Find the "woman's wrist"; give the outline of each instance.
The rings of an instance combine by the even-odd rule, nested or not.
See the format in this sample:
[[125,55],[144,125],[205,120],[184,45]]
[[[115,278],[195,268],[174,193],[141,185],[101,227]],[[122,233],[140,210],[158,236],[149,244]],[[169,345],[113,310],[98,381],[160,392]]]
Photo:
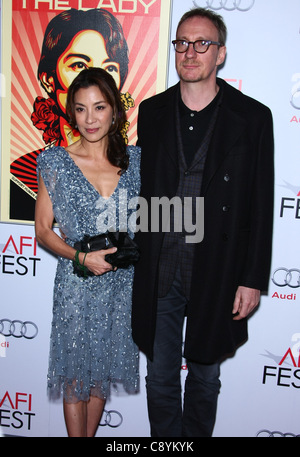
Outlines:
[[81,251],[77,250],[75,253],[73,261],[77,266],[79,268],[83,271],[86,276],[87,268],[85,265],[85,262],[87,254]]

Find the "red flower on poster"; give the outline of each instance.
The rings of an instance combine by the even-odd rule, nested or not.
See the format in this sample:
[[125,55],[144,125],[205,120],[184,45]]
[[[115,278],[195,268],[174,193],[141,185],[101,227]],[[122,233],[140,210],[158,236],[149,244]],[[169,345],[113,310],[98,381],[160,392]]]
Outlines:
[[43,139],[46,144],[52,143],[60,138],[59,121],[59,117],[57,113],[57,109],[55,101],[50,98],[46,99],[38,95],[34,103],[34,110],[31,116],[31,119],[35,127],[40,130],[44,130]]

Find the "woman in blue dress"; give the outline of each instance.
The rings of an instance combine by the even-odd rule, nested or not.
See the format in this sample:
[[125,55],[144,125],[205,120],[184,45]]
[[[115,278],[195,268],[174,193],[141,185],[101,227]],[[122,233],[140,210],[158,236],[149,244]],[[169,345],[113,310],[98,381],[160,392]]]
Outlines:
[[[132,239],[134,235],[135,206],[131,203],[137,201],[140,187],[139,165],[140,161],[139,147],[127,146],[121,133],[126,117],[118,90],[113,79],[105,70],[90,68],[81,72],[73,82],[68,91],[67,108],[71,121],[81,134],[80,140],[65,148],[57,146],[39,154],[37,170],[39,181],[39,188],[36,205],[35,227],[38,242],[59,256],[55,279],[48,379],[48,388],[51,398],[63,395],[64,413],[68,436],[95,436],[106,400],[113,389],[135,393],[139,390],[138,351],[131,337],[131,298],[134,267],[114,269],[105,259],[105,255],[115,252],[116,248],[85,253],[76,251],[74,244],[86,235],[93,236],[113,230],[127,230]],[[74,259],[94,274],[86,278],[76,275],[73,271]],[[52,229],[54,218],[67,238],[63,239]]]

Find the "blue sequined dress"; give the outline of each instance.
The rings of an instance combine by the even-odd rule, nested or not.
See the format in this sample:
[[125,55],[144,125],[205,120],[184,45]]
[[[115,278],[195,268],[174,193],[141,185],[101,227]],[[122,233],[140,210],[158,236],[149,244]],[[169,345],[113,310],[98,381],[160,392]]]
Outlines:
[[[72,261],[59,256],[55,279],[54,290],[53,317],[51,332],[48,380],[48,390],[51,398],[58,398],[62,392],[65,400],[69,402],[88,400],[90,395],[107,398],[113,388],[131,393],[137,392],[139,384],[138,364],[139,360],[138,350],[132,339],[131,330],[131,304],[133,273],[133,267],[122,269],[99,276],[80,278],[73,273]],[[133,222],[136,202],[140,188],[140,148],[132,146],[127,147],[129,158],[129,166],[126,172],[121,175],[117,186],[110,198],[106,199],[101,196],[85,177],[68,153],[63,147],[53,147],[41,153],[37,160],[37,174],[42,176],[51,199],[55,218],[61,229],[67,237],[67,243],[72,245],[86,234],[93,236],[106,231],[114,225],[116,230],[122,229],[126,223],[128,232],[133,238],[134,227]]]

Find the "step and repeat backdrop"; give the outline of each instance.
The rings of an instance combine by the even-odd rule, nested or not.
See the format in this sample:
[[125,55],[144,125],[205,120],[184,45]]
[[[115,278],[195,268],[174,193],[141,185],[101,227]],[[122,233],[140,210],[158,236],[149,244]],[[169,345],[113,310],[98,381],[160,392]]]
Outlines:
[[[275,184],[273,252],[268,293],[263,296],[259,308],[249,320],[249,341],[221,366],[221,388],[214,437],[259,437],[300,435],[299,416],[300,360],[300,97],[300,0],[194,0],[3,0],[1,4],[1,185],[0,256],[0,435],[42,437],[65,437],[66,432],[61,401],[49,402],[46,390],[46,382],[52,309],[52,296],[56,258],[37,245],[33,222],[33,212],[36,193],[35,160],[41,150],[56,142],[66,144],[72,133],[63,109],[58,109],[60,97],[53,90],[55,78],[60,78],[58,65],[51,68],[52,55],[47,57],[43,42],[48,30],[62,27],[61,19],[68,14],[67,26],[76,31],[71,42],[64,45],[64,33],[60,33],[61,47],[55,63],[81,38],[87,44],[86,55],[69,63],[73,71],[71,78],[86,65],[85,58],[105,67],[108,50],[104,48],[95,56],[92,42],[88,42],[89,19],[78,28],[78,12],[103,8],[128,50],[129,62],[119,61],[118,83],[128,115],[127,138],[129,144],[135,144],[137,113],[140,101],[178,82],[174,64],[174,52],[170,43],[174,39],[177,24],[183,13],[195,6],[210,8],[223,16],[228,27],[227,58],[218,75],[243,92],[269,106],[273,112],[275,141]],[[112,396],[107,405],[96,436],[115,437],[149,437],[149,431],[144,380],[146,373],[146,362],[142,353],[140,360],[141,385],[140,393],[134,396]],[[184,358],[182,364],[182,383],[187,373]],[[67,91],[68,80],[60,91]]]

